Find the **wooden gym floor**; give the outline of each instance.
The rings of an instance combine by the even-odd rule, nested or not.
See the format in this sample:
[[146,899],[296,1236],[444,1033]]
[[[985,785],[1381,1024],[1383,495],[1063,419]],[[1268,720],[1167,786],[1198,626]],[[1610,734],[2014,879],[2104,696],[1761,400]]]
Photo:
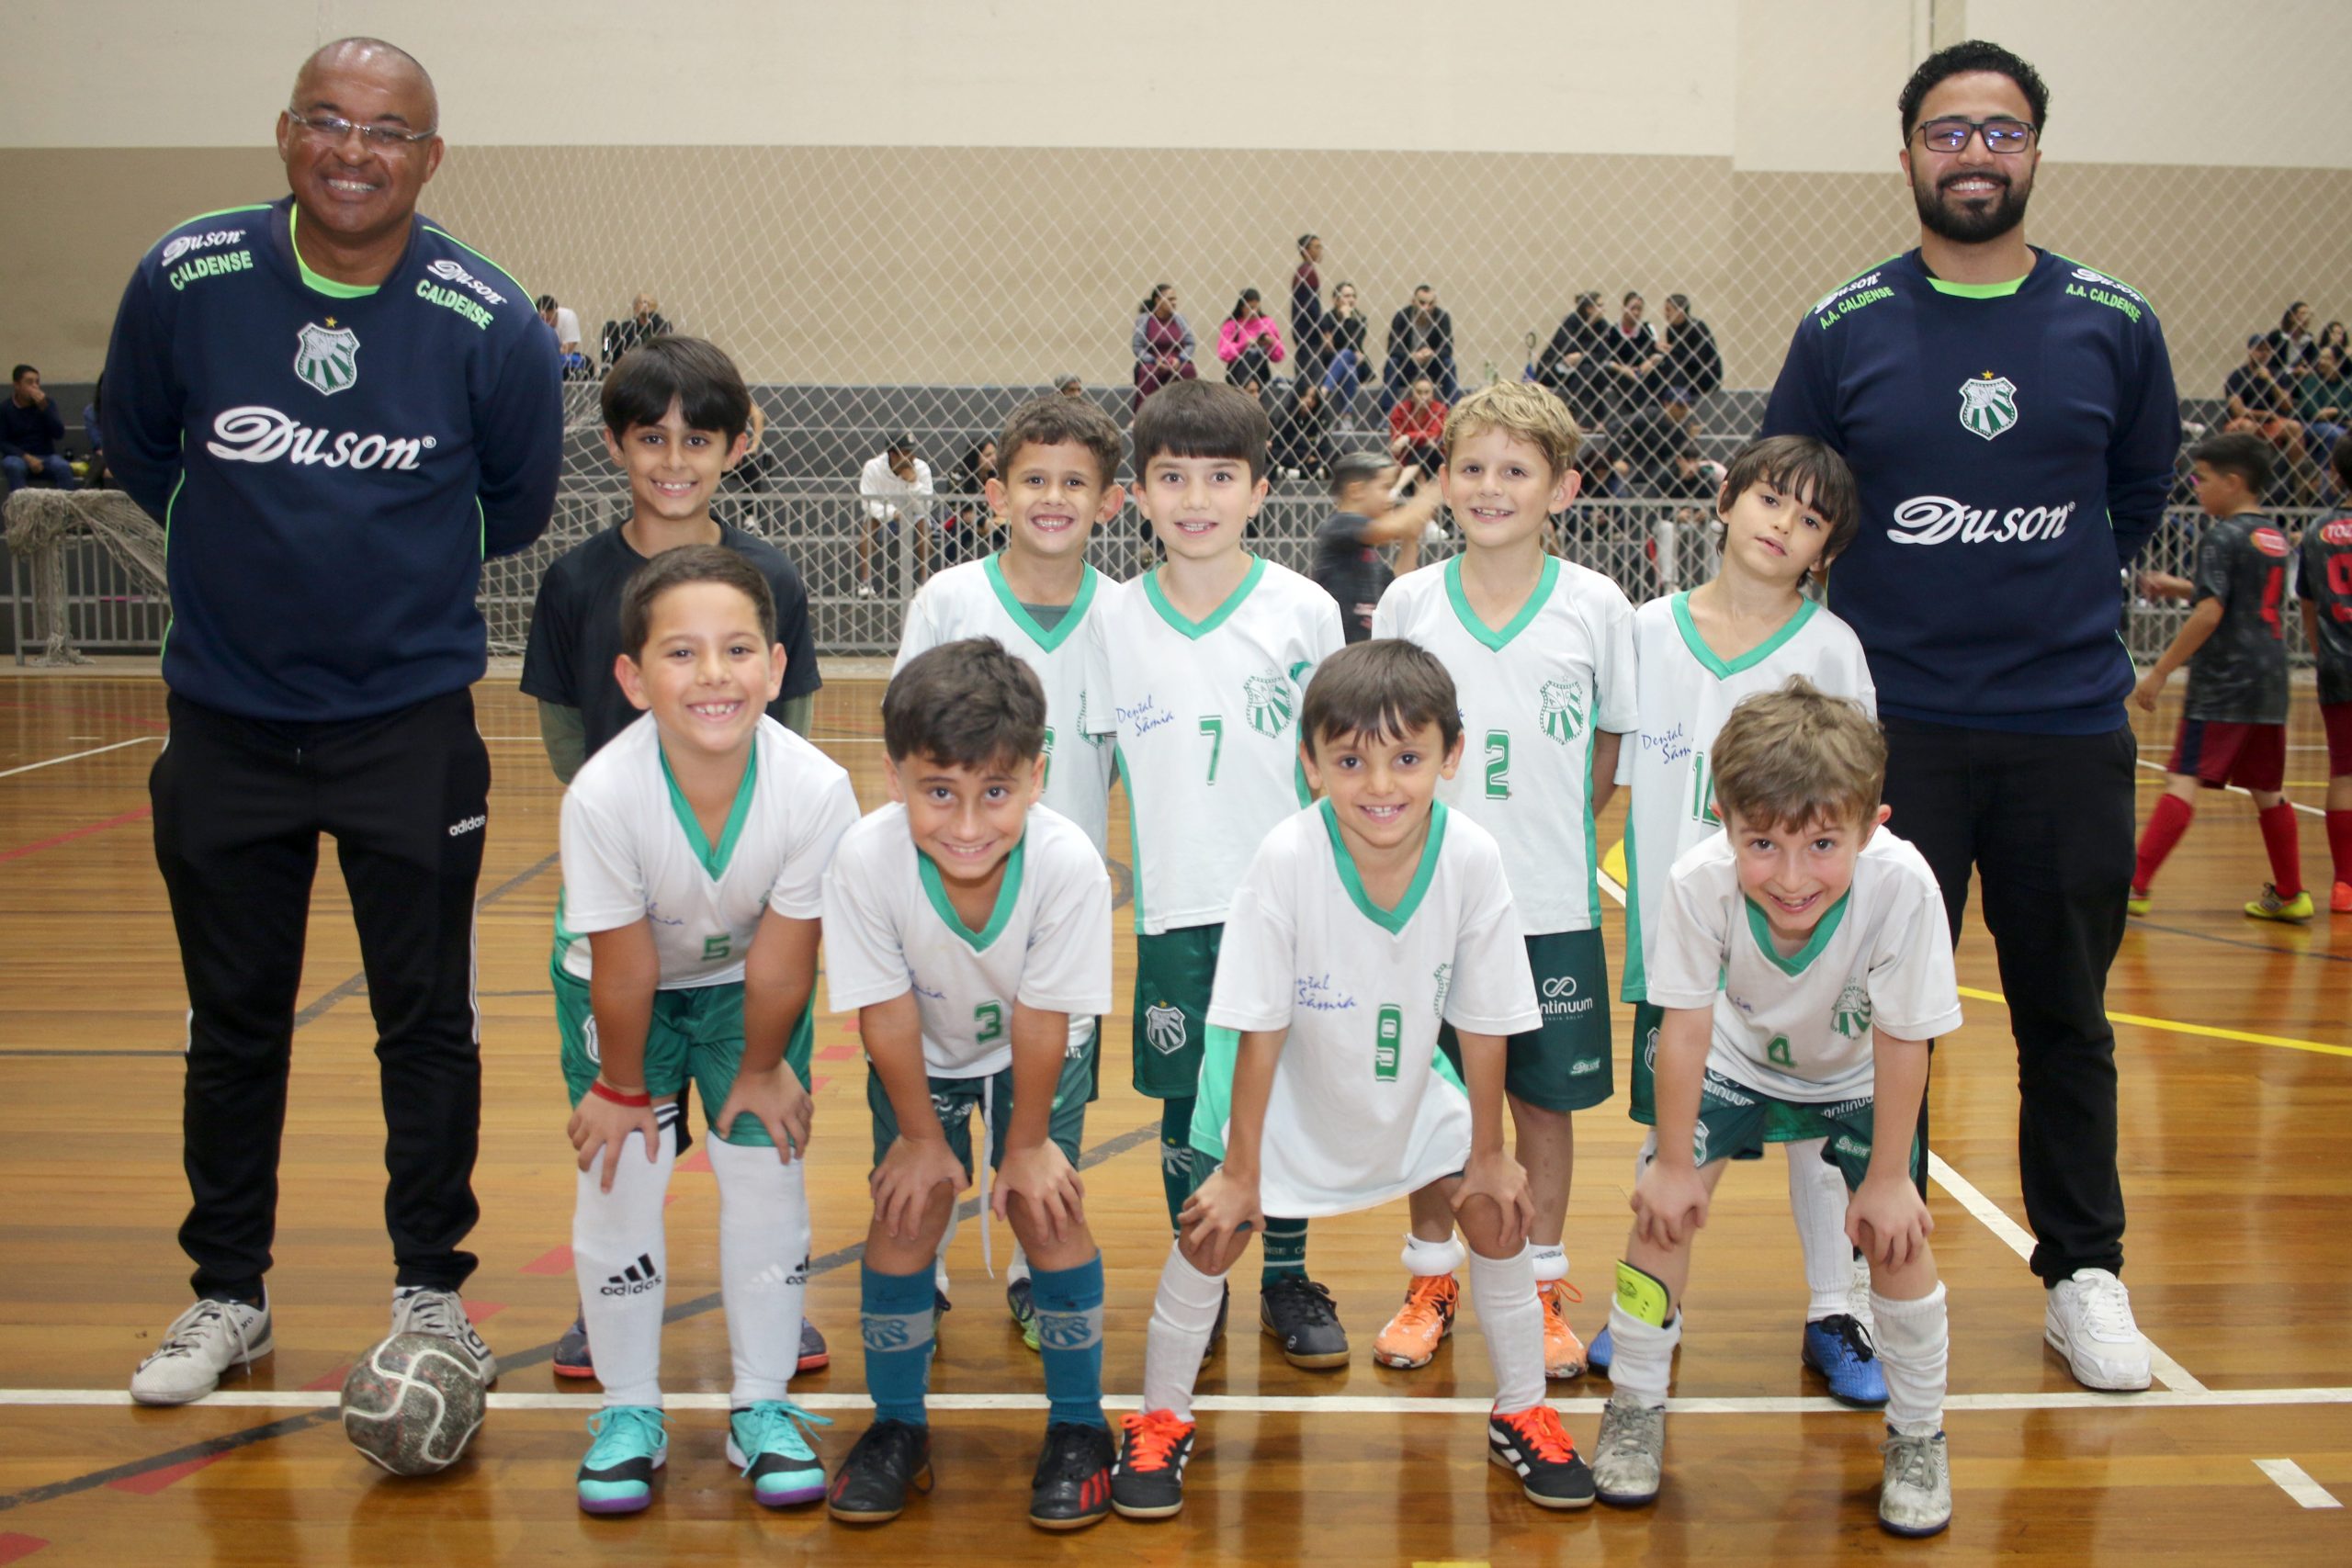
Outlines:
[[[2352,917],[2265,927],[2237,913],[2266,877],[2250,802],[2211,796],[2114,966],[2133,1304],[2157,1350],[2158,1387],[2138,1397],[2085,1393],[2044,1347],[2016,1180],[2014,1057],[1988,937],[1973,922],[1959,953],[1968,1023],[1939,1051],[1934,1083],[1936,1247],[1950,1290],[1955,1525],[1939,1541],[1896,1543],[1874,1529],[1878,1417],[1834,1407],[1795,1354],[1804,1300],[1779,1158],[1727,1180],[1699,1252],[1663,1500],[1647,1510],[1547,1517],[1483,1461],[1480,1418],[1491,1385],[1474,1322],[1420,1373],[1374,1368],[1367,1350],[1399,1294],[1402,1207],[1313,1226],[1310,1268],[1335,1291],[1358,1355],[1339,1372],[1293,1371],[1251,1327],[1253,1259],[1238,1269],[1234,1332],[1203,1374],[1204,1442],[1182,1518],[1051,1539],[1023,1523],[1043,1387],[964,1226],[933,1377],[936,1491],[876,1531],[758,1509],[721,1456],[728,1352],[716,1297],[715,1193],[698,1157],[674,1184],[666,1381],[677,1419],[665,1486],[650,1512],[622,1521],[581,1516],[570,1487],[594,1395],[552,1379],[547,1357],[574,1310],[567,1243],[572,1181],[546,976],[560,795],[511,673],[477,693],[497,773],[480,920],[486,1100],[470,1304],[505,1368],[488,1421],[460,1467],[422,1483],[376,1473],[343,1442],[332,1409],[344,1367],[384,1332],[389,1287],[371,1028],[345,893],[328,857],[317,890],[299,1025],[273,1291],[277,1351],[204,1404],[158,1412],[128,1405],[127,1375],[186,1298],[178,1127],[184,991],[150,839],[145,778],[164,733],[164,690],[150,671],[0,678],[0,1100],[17,1119],[1,1139],[0,1562],[574,1562],[586,1560],[1351,1561],[1942,1559],[2099,1562],[2352,1562],[2352,1272],[2343,1237],[2352,1224]],[[795,1394],[836,1419],[823,1451],[836,1461],[863,1422],[854,1249],[866,1224],[865,1075],[849,1029],[821,1018],[811,1190],[819,1255],[808,1303],[835,1357]],[[1132,1406],[1165,1231],[1153,1142],[1158,1109],[1130,1091],[1125,1010],[1108,1021],[1103,1098],[1089,1118],[1089,1210],[1110,1271],[1105,1382],[1114,1413]],[[1582,1118],[1567,1240],[1588,1339],[1602,1323],[1636,1139],[1618,1100]],[[854,773],[867,806],[880,801],[877,682],[836,677],[820,696],[816,735]],[[2308,687],[2291,730],[2290,794],[2316,806],[2325,768]],[[1590,1443],[1605,1382],[1554,1386],[1573,1435]],[[2304,816],[2305,877],[2326,888],[2324,835]],[[2141,726],[2143,757],[2164,759],[2171,709]],[[1133,943],[1120,915],[1123,997]]]

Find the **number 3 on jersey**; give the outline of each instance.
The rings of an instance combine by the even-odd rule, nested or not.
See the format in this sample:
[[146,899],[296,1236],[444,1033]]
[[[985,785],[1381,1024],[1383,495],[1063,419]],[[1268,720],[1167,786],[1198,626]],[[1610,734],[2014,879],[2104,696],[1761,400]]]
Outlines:
[[975,1043],[989,1044],[1003,1037],[1004,1031],[1003,1017],[1001,1005],[993,1000],[977,1005],[974,1010]]

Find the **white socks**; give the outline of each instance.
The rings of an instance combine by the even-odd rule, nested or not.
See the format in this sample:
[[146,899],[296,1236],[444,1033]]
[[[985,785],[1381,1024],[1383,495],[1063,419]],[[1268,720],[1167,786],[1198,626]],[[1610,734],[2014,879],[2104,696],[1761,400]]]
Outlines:
[[[583,1314],[606,1405],[659,1406],[661,1335],[666,1294],[666,1251],[662,1207],[676,1156],[676,1104],[657,1107],[660,1145],[656,1159],[649,1163],[642,1134],[631,1134],[617,1152],[608,1149],[595,1169],[578,1174],[571,1244]],[[615,1170],[612,1190],[604,1192],[599,1186],[605,1160]]]
[[1945,1287],[1939,1281],[1927,1297],[1899,1302],[1871,1292],[1871,1307],[1876,1325],[1876,1349],[1888,1391],[1887,1425],[1905,1436],[1930,1436],[1941,1429],[1948,1366],[1949,1340]]
[[[713,1135],[707,1146],[719,1191],[718,1243],[722,1297],[734,1371],[730,1406],[741,1410],[759,1402],[784,1400],[797,1362],[810,1237],[804,1161],[783,1162],[772,1146],[754,1145],[735,1145]],[[595,1348],[601,1373],[603,1350]]]
[[1506,1416],[1532,1408],[1543,1401],[1545,1389],[1543,1312],[1536,1296],[1532,1251],[1524,1248],[1510,1258],[1489,1258],[1473,1252],[1469,1256],[1469,1291],[1482,1329],[1497,1384],[1494,1413]]
[[1566,1279],[1569,1271],[1569,1260],[1562,1245],[1540,1246],[1531,1243],[1534,1280],[1539,1289]]
[[1408,1232],[1401,1260],[1409,1274],[1418,1277],[1433,1277],[1452,1274],[1464,1261],[1468,1253],[1457,1235],[1450,1234],[1444,1241],[1429,1241]]
[[1664,1406],[1669,1392],[1672,1355],[1682,1335],[1681,1314],[1678,1302],[1676,1318],[1662,1329],[1630,1315],[1622,1305],[1612,1304],[1609,1325],[1614,1354],[1607,1373],[1615,1391],[1634,1397],[1646,1406]]
[[[1166,1409],[1183,1421],[1192,1419],[1191,1400],[1200,1364],[1210,1340],[1225,1293],[1224,1276],[1208,1276],[1192,1266],[1173,1244],[1159,1282],[1147,1339],[1143,1404],[1147,1411]],[[1538,1384],[1541,1389],[1539,1322]]]
[[935,1254],[933,1273],[935,1288],[943,1294],[949,1293],[950,1279],[947,1260],[948,1251],[960,1225],[960,1204],[951,1207],[946,1229],[943,1235]]
[[1801,1244],[1804,1269],[1809,1297],[1807,1322],[1816,1322],[1850,1312],[1853,1247],[1843,1229],[1850,1195],[1840,1168],[1824,1157],[1826,1139],[1812,1139],[1782,1145],[1787,1158],[1790,1203]]

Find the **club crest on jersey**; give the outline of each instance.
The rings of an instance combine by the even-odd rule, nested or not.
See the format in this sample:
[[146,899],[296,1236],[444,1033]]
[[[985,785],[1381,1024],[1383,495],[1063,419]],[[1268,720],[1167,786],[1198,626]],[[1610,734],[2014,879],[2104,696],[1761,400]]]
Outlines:
[[1147,1043],[1163,1055],[1172,1055],[1183,1048],[1187,1043],[1188,1028],[1184,1013],[1180,1008],[1156,1003],[1146,1010],[1144,1017]]
[[1539,718],[1543,734],[1563,746],[1568,743],[1582,730],[1585,717],[1583,693],[1573,682],[1544,681],[1539,688]]
[[1833,1009],[1832,1026],[1837,1033],[1850,1041],[1859,1039],[1869,1031],[1872,1014],[1872,1004],[1866,989],[1859,979],[1849,978],[1840,991]]
[[1253,729],[1270,738],[1278,738],[1291,718],[1294,698],[1291,683],[1278,672],[1245,679],[1244,685],[1248,721]]
[[1988,370],[1979,378],[1963,382],[1959,389],[1962,403],[1959,418],[1964,429],[1990,442],[2018,423],[2017,387],[2006,378],[1996,378]]
[[337,328],[332,316],[323,323],[307,323],[300,330],[293,368],[297,377],[322,395],[330,396],[351,388],[356,380],[356,356],[361,345],[354,332],[346,327]]

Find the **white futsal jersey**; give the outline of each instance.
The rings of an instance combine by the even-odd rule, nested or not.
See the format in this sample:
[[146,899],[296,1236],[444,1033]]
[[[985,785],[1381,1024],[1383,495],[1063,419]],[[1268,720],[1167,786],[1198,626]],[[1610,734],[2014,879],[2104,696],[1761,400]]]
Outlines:
[[1793,1102],[1819,1103],[1871,1097],[1873,1029],[1903,1040],[1924,1041],[1951,1032],[1962,1021],[1949,929],[1937,880],[1917,849],[1882,826],[1856,857],[1852,886],[1822,918],[1801,953],[1784,958],[1772,944],[1766,916],[1739,888],[1735,846],[1720,832],[1690,850],[1672,866],[1657,933],[1648,998],[1657,1007],[1712,1009],[1709,1067],[1761,1093]]
[[1136,930],[1148,935],[1224,921],[1228,902],[1266,832],[1309,800],[1298,756],[1297,708],[1315,665],[1345,646],[1337,603],[1310,579],[1263,559],[1253,559],[1245,579],[1223,605],[1199,623],[1186,620],[1162,595],[1155,571],[1106,590],[1091,622],[1084,721],[1093,732],[1115,735],[1119,769],[1130,803]]
[[1069,1014],[1068,1052],[1081,1053],[1112,999],[1111,885],[1102,856],[1078,826],[1043,806],[1030,808],[1023,838],[1010,855],[993,913],[984,930],[973,932],[953,908],[937,869],[916,847],[902,806],[894,803],[871,813],[843,835],[822,886],[827,980],[831,1010],[842,1014],[913,992],[917,998],[926,1070],[931,1076],[961,1079],[991,1076],[1011,1065],[1013,1004]]
[[1856,699],[1875,716],[1875,694],[1862,648],[1846,622],[1807,599],[1777,635],[1736,660],[1725,662],[1709,649],[1690,618],[1685,592],[1643,604],[1634,620],[1637,675],[1636,728],[1621,748],[1617,782],[1630,787],[1625,848],[1628,938],[1621,997],[1626,1001],[1645,1001],[1646,965],[1655,948],[1654,912],[1661,908],[1668,872],[1685,852],[1722,828],[1713,807],[1709,751],[1733,708],[1745,697],[1779,689],[1792,676],[1803,676],[1826,694]]
[[1037,672],[1046,693],[1048,715],[1045,747],[1047,767],[1042,803],[1080,826],[1102,853],[1105,846],[1113,750],[1107,736],[1089,734],[1080,719],[1085,682],[1086,637],[1083,628],[1110,582],[1091,567],[1087,567],[1077,596],[1051,631],[1043,628],[1012,592],[1002,572],[998,555],[961,564],[934,575],[910,603],[893,674],[919,654],[944,643],[975,637],[991,637]]
[[1636,714],[1633,608],[1613,581],[1546,555],[1540,581],[1520,614],[1501,629],[1488,627],[1473,610],[1461,585],[1461,558],[1398,579],[1384,594],[1373,617],[1373,637],[1405,638],[1435,655],[1453,676],[1463,721],[1466,755],[1455,777],[1441,785],[1441,798],[1492,832],[1501,846],[1523,927],[1531,935],[1589,930],[1599,925],[1600,909],[1591,794],[1595,732],[1633,730]]
[[763,909],[791,919],[821,917],[821,879],[839,842],[859,816],[848,773],[811,744],[765,715],[758,722],[749,764],[718,842],[711,844],[668,768],[651,715],[636,720],[585,761],[563,796],[560,812],[562,888],[557,904],[555,961],[578,980],[591,978],[590,934],[648,920],[659,955],[660,988],[681,989],[739,982]]
[[[1436,1049],[1441,1019],[1461,1031],[1507,1037],[1542,1025],[1522,932],[1497,841],[1474,821],[1436,803],[1419,873],[1393,911],[1369,902],[1327,801],[1294,814],[1266,836],[1231,902],[1208,1016],[1211,1025],[1238,1032],[1287,1030],[1266,1112],[1261,1151],[1261,1201],[1266,1213],[1310,1218],[1376,1206],[1463,1168],[1471,1149],[1472,1115],[1463,1082]],[[1228,1121],[1232,1041],[1214,1034],[1192,1141],[1220,1156]]]

